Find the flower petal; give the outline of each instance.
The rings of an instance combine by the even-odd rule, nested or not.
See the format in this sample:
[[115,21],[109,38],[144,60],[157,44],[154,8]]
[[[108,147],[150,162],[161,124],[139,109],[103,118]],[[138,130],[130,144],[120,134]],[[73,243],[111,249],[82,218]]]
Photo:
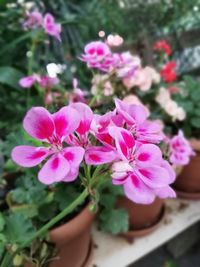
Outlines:
[[155,199],[155,195],[153,191],[144,184],[141,180],[136,177],[136,175],[132,174],[127,180],[125,184],[123,185],[125,194],[129,199],[136,203],[143,204],[148,204],[152,203]]
[[108,128],[109,132],[109,133],[115,140],[116,147],[120,157],[121,157],[121,159],[126,161],[128,159],[129,153],[128,153],[130,148],[131,149],[135,146],[135,142],[134,138],[131,133],[127,130],[120,127],[114,126],[112,126]]
[[23,145],[25,146],[18,146],[13,149],[11,155],[13,161],[19,165],[25,167],[33,167],[41,163],[50,153],[50,152],[49,148],[41,147],[27,146]]
[[79,172],[79,168],[71,168],[69,172],[66,176],[62,181],[65,182],[70,182],[75,180],[78,176]]
[[40,140],[49,140],[52,136],[54,132],[54,123],[51,115],[45,108],[41,107],[32,107],[27,113],[24,119],[23,124],[24,128],[27,132],[31,136]]
[[80,117],[78,113],[75,109],[68,106],[62,108],[57,112],[52,115],[54,121],[56,133],[57,136],[62,140],[68,135],[75,131],[75,130],[79,125],[80,121]]
[[160,188],[165,186],[169,184],[171,180],[171,176],[170,178],[168,171],[166,169],[159,166],[153,165],[155,166],[150,166],[143,168],[138,169],[138,171],[137,173],[141,180],[148,186],[152,188]]
[[159,188],[155,189],[154,191],[156,195],[160,198],[164,198],[162,199],[169,198],[174,198],[176,197],[176,193],[175,192],[170,186],[165,186],[167,187]]
[[65,158],[70,164],[71,166],[72,164],[73,168],[75,167],[79,167],[79,166],[81,163],[83,159],[85,151],[82,147],[77,146],[77,147],[75,146],[73,147],[68,147],[64,149],[63,149],[62,153]]
[[82,103],[73,103],[69,105],[77,111],[78,111],[80,118],[80,123],[77,129],[75,130],[81,135],[82,135],[86,133],[90,130],[91,123],[93,118],[93,113],[91,109],[86,104]]
[[146,110],[142,105],[128,104],[118,99],[115,99],[115,102],[116,108],[119,114],[120,114],[123,116],[127,123],[132,124],[140,124],[144,122],[147,118],[148,114]]
[[41,180],[39,181],[45,184],[50,184],[61,181],[66,177],[70,170],[70,165],[66,159],[60,154],[55,154],[57,155],[52,156],[45,164],[40,171],[38,175],[38,179]]
[[153,165],[161,163],[163,161],[162,157],[162,153],[159,147],[153,144],[142,144],[137,151],[137,164],[141,166]]
[[116,152],[113,150],[108,149],[104,147],[90,147],[90,148],[86,150],[85,155],[85,160],[88,165],[99,165],[113,162],[117,157]]

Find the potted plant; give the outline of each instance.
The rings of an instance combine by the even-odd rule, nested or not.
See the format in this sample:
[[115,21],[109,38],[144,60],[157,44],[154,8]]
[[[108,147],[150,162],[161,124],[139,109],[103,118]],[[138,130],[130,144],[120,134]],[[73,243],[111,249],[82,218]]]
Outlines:
[[184,131],[195,153],[188,164],[183,168],[176,181],[174,187],[178,193],[179,197],[185,197],[191,199],[199,199],[200,195],[199,175],[198,173],[200,158],[200,143],[199,139],[200,123],[200,114],[199,110],[200,106],[199,104],[200,96],[200,91],[199,82],[190,76],[186,76],[181,84],[181,93],[174,96],[176,100],[186,111],[186,117],[183,124],[180,125]]

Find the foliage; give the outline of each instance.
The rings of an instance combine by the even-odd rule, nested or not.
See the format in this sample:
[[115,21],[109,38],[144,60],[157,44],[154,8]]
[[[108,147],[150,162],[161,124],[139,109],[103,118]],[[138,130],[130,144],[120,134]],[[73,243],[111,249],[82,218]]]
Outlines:
[[117,208],[117,199],[118,197],[123,195],[123,191],[121,187],[117,187],[112,185],[111,182],[104,183],[100,189],[100,198],[99,202],[100,208],[99,222],[99,226],[101,230],[115,235],[127,231],[129,226],[128,219],[128,214],[126,210],[125,209]]
[[188,137],[193,137],[199,138],[200,126],[200,86],[198,81],[194,78],[190,76],[186,76],[181,84],[182,90],[180,94],[176,94],[174,98],[185,110],[187,114],[186,118],[181,126]]

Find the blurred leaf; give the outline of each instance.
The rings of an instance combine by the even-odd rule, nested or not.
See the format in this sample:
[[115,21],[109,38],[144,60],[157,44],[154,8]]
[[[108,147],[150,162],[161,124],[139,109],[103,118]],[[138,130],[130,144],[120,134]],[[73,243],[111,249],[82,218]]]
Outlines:
[[4,228],[5,224],[5,220],[3,215],[4,214],[0,213],[0,232],[2,232]]
[[6,219],[6,225],[4,233],[7,238],[8,242],[14,244],[21,244],[31,237],[32,237],[35,232],[35,230],[33,227],[31,220],[24,216],[24,215],[17,213],[16,213],[9,215]]
[[100,214],[100,226],[103,231],[108,232],[113,234],[117,234],[128,231],[129,226],[128,219],[128,215],[126,210],[122,209],[114,209],[110,210],[103,210]]
[[19,83],[19,79],[23,77],[25,75],[18,70],[12,67],[6,66],[4,67],[0,67],[0,83],[8,85],[14,88],[20,89]]
[[200,118],[192,118],[191,121],[191,125],[196,128],[200,128]]

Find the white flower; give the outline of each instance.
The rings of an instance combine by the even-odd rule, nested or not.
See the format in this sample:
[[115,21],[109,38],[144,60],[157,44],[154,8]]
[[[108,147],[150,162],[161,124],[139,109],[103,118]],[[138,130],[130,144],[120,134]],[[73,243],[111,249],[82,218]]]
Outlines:
[[66,65],[57,64],[53,63],[48,63],[46,67],[48,75],[50,76],[48,77],[55,78],[57,77],[57,73],[58,74],[64,73],[62,72],[66,69]]

